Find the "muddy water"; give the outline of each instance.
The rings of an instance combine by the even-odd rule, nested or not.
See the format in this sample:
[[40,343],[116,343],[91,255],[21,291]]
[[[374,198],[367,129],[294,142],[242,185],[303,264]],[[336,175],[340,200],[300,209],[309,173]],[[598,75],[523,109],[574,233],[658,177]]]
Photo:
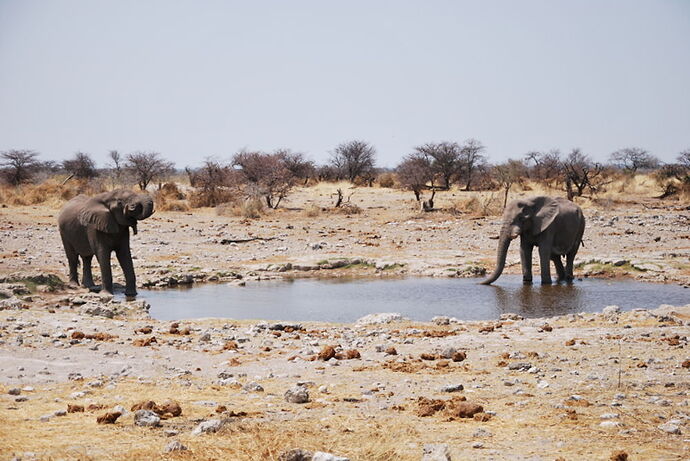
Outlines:
[[465,320],[497,319],[502,313],[512,312],[527,317],[541,317],[581,312],[599,312],[605,306],[615,304],[626,310],[637,308],[655,308],[662,304],[684,305],[690,302],[690,290],[676,285],[666,285],[629,281],[586,279],[570,285],[523,286],[519,276],[503,276],[492,286],[478,285],[478,279],[408,278],[398,279],[304,279],[250,283],[243,287],[220,284],[208,284],[186,289],[140,290],[140,297],[151,303],[151,316],[163,320],[214,317],[221,318],[308,321],[351,322],[367,314],[379,312],[397,312],[412,319],[427,321],[438,315],[452,316]]

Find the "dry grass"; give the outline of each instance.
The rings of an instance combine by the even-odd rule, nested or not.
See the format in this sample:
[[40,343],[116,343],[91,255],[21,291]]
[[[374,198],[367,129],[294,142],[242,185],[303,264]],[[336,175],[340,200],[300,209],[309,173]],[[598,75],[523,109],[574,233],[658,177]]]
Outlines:
[[0,188],[0,203],[8,205],[19,206],[24,206],[42,204],[54,207],[59,207],[67,201],[79,194],[95,195],[106,190],[105,184],[100,181],[82,181],[73,179],[64,184],[62,178],[52,178],[39,184],[26,184],[18,187],[8,186],[4,186]]
[[160,190],[156,191],[154,195],[156,209],[160,211],[188,211],[190,207],[186,200],[184,194],[175,183],[165,183]]
[[253,219],[257,219],[261,217],[264,212],[263,202],[258,198],[249,198],[244,200],[225,203],[219,205],[215,208],[217,216],[231,216],[248,218]]

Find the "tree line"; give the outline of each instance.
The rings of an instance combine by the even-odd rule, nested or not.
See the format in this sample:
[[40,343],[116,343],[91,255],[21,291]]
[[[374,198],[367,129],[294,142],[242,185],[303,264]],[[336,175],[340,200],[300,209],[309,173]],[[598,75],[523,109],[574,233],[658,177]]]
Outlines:
[[[505,202],[512,187],[527,180],[538,182],[549,188],[563,190],[570,199],[587,194],[594,195],[604,189],[617,174],[633,175],[640,171],[653,172],[661,190],[662,198],[690,189],[690,149],[680,152],[675,162],[663,164],[656,156],[639,147],[624,148],[610,154],[607,163],[597,162],[577,148],[565,154],[558,150],[528,152],[524,157],[490,164],[484,144],[474,138],[461,143],[445,141],[424,144],[416,147],[393,169],[376,168],[376,148],[363,140],[353,140],[336,146],[326,164],[317,165],[302,153],[284,149],[268,152],[241,150],[225,162],[208,156],[199,168],[185,167],[184,171],[200,199],[199,206],[214,206],[240,196],[261,197],[267,207],[277,208],[295,186],[324,181],[348,181],[354,184],[370,186],[377,182],[384,187],[397,186],[412,192],[425,209],[433,209],[433,200],[437,191],[448,190],[454,185],[463,190],[502,190]],[[81,151],[61,162],[41,161],[38,153],[30,150],[8,150],[0,153],[0,179],[7,184],[17,186],[60,174],[66,175],[65,183],[72,179],[88,181],[99,177],[109,179],[114,186],[135,183],[142,191],[156,183],[159,189],[168,178],[179,171],[158,152],[136,151],[123,156],[118,150],[110,150],[105,168],[98,168],[90,154]]]

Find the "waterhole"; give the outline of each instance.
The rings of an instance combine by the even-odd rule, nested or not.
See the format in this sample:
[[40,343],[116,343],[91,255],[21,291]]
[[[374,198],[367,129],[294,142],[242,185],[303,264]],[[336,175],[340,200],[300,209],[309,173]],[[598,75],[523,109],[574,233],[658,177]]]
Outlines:
[[615,304],[626,310],[637,308],[656,308],[661,304],[684,305],[690,302],[690,291],[679,286],[627,281],[616,281],[600,279],[585,279],[569,285],[523,285],[520,276],[503,276],[492,286],[478,285],[479,279],[408,278],[396,279],[305,279],[253,282],[241,287],[224,284],[206,284],[189,288],[154,290],[140,290],[140,296],[151,304],[150,315],[161,320],[186,319],[212,317],[216,318],[343,322],[352,322],[365,315],[380,312],[396,312],[414,320],[429,321],[432,317],[441,315],[454,317],[464,320],[483,320],[496,319],[503,313],[511,312],[527,317],[542,317],[582,312],[600,312],[605,306]]

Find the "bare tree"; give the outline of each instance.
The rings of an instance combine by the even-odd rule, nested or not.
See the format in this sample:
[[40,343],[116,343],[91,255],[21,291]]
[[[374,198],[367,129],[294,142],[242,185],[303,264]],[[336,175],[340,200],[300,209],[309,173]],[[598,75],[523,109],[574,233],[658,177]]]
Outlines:
[[617,166],[623,169],[630,174],[634,175],[638,169],[654,169],[660,164],[659,159],[642,148],[636,147],[627,147],[612,153],[610,156],[610,161]]
[[239,171],[245,182],[250,188],[258,191],[265,199],[266,203],[269,208],[277,208],[282,200],[287,196],[295,184],[295,178],[287,167],[284,161],[284,156],[280,153],[269,154],[258,152],[252,152],[242,151],[234,155],[232,163]]
[[15,150],[14,149],[0,153],[0,165],[2,169],[0,173],[5,181],[15,186],[25,183],[31,182],[34,174],[39,165],[37,158],[39,154],[31,150]]
[[234,195],[238,193],[239,182],[237,179],[237,173],[231,166],[222,164],[213,158],[207,157],[200,168],[193,170],[189,168],[185,168],[190,181],[190,185],[197,190],[194,201],[198,206],[215,206],[230,201]]
[[338,145],[334,150],[331,159],[331,165],[339,172],[339,176],[346,179],[354,183],[357,178],[371,176],[375,163],[375,148],[366,142],[359,140],[355,140]]
[[529,171],[529,175],[531,179],[548,187],[554,188],[560,182],[563,177],[563,167],[560,150],[554,149],[547,152],[541,152],[533,151],[526,154],[525,159],[525,163],[534,162]]
[[306,159],[303,153],[297,152],[293,152],[288,149],[278,149],[275,153],[282,156],[285,167],[289,170],[293,177],[301,181],[305,187],[310,179],[316,176],[316,168],[313,161]]
[[116,150],[110,150],[108,156],[110,160],[106,165],[109,170],[113,185],[114,186],[121,183],[123,170],[123,160],[121,154]]
[[[596,162],[592,161],[588,155],[582,153],[580,149],[574,148],[563,162],[563,169],[567,195],[570,201],[576,196],[582,196],[586,188],[592,193],[597,193],[602,186],[606,183],[606,170],[604,166]],[[576,190],[572,190],[574,185]]]
[[676,163],[668,164],[664,165],[655,172],[655,177],[657,182],[662,188],[662,194],[657,198],[666,198],[676,194],[681,191],[690,192],[690,149],[686,149],[677,156]]
[[510,190],[515,183],[522,183],[527,176],[527,169],[523,161],[511,159],[506,162],[493,167],[493,174],[496,180],[501,186],[504,192],[504,201],[503,206],[506,206]]
[[411,190],[414,194],[417,201],[421,201],[421,194],[423,190],[427,188],[429,183],[433,185],[434,173],[431,160],[429,156],[418,152],[406,156],[396,169],[398,180],[404,189]]
[[461,169],[461,164],[460,160],[461,148],[456,142],[441,142],[439,143],[428,143],[415,148],[416,152],[420,154],[429,156],[432,160],[432,165],[435,175],[439,175],[443,182],[442,185],[447,190],[456,179],[460,173]]
[[161,158],[161,154],[157,152],[140,152],[131,153],[127,155],[126,167],[132,174],[141,190],[146,190],[147,186],[154,180],[162,181],[165,176],[171,174],[174,170],[174,164]]
[[467,139],[464,143],[460,150],[459,167],[461,176],[465,185],[464,190],[469,192],[473,178],[479,167],[486,162],[485,156],[483,154],[485,148],[480,141],[473,139]]
[[78,179],[91,179],[97,177],[98,173],[96,169],[96,165],[94,161],[88,153],[81,152],[77,152],[73,158],[63,161],[62,165],[65,171],[69,173],[69,178],[67,179],[74,177]]

